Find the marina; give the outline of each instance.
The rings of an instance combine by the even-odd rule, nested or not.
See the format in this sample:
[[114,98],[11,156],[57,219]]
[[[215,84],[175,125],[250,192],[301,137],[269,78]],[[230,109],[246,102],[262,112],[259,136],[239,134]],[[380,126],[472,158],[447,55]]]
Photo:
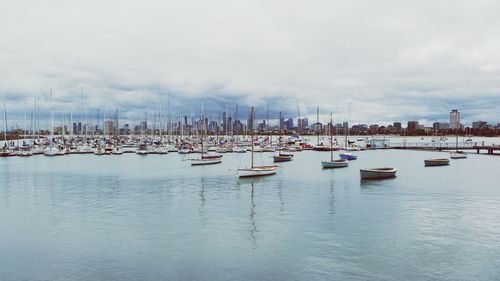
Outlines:
[[443,1],[76,1],[4,1],[0,14],[0,242],[0,281],[457,281],[500,281],[500,68],[500,42],[494,35],[500,23],[500,2]]

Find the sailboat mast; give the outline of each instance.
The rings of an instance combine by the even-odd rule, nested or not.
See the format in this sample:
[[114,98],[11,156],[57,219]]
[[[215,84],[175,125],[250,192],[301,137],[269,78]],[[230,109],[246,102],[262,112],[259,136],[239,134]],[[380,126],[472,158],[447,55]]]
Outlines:
[[[252,123],[251,138],[251,167],[253,170],[254,166],[254,140],[253,129],[253,125]],[[254,112],[254,108],[252,105],[251,110],[251,116],[253,116]],[[253,118],[251,118],[251,119],[253,123]]]
[[6,105],[4,102],[4,120],[5,124],[4,141],[4,147],[7,147],[7,118],[6,109]]
[[333,126],[333,120],[332,113],[330,113],[330,123],[328,128],[330,132],[330,147],[331,157],[331,161],[333,161],[333,136],[332,131],[330,126]]
[[319,147],[319,134],[320,134],[319,130],[318,126],[319,128],[319,106],[317,106],[317,120],[316,124],[317,136],[317,144]]
[[204,113],[205,115],[204,108],[204,102],[202,99],[202,114],[201,118],[202,120],[201,143],[201,157],[203,160],[204,150],[204,138],[203,138],[205,133],[204,118],[205,120]]

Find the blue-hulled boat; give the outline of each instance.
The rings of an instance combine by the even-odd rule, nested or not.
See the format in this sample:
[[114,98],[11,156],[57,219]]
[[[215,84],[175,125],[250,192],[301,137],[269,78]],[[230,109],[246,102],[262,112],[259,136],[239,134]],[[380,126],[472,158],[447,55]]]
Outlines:
[[357,158],[357,156],[350,153],[342,153],[338,155],[341,157],[339,158],[351,161],[352,160],[356,160]]

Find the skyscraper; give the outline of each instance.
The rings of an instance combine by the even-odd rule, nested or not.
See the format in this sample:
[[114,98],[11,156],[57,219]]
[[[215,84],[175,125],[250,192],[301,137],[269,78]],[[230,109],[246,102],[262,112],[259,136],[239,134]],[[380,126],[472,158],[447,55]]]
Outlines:
[[453,129],[459,129],[460,127],[460,113],[457,109],[453,109],[450,113],[450,128]]

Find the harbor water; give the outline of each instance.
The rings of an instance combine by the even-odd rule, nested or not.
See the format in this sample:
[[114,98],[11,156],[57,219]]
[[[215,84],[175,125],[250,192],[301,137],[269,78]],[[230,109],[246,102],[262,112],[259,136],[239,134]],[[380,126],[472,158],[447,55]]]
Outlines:
[[[250,153],[225,153],[221,165],[193,167],[178,154],[140,156],[135,154],[100,156],[86,155],[15,157],[0,159],[0,280],[324,280],[498,280],[500,276],[500,157],[469,153],[468,159],[452,160],[449,166],[424,168],[424,159],[448,157],[448,152],[378,150],[356,152],[358,159],[349,163],[349,167],[335,170],[321,170],[321,162],[330,158],[330,152],[301,151],[296,153],[293,161],[280,164],[278,174],[264,178],[243,180],[236,178],[236,168],[250,165]],[[398,168],[397,178],[361,182],[359,168],[388,167]],[[256,163],[270,164],[273,153],[255,153]]]

